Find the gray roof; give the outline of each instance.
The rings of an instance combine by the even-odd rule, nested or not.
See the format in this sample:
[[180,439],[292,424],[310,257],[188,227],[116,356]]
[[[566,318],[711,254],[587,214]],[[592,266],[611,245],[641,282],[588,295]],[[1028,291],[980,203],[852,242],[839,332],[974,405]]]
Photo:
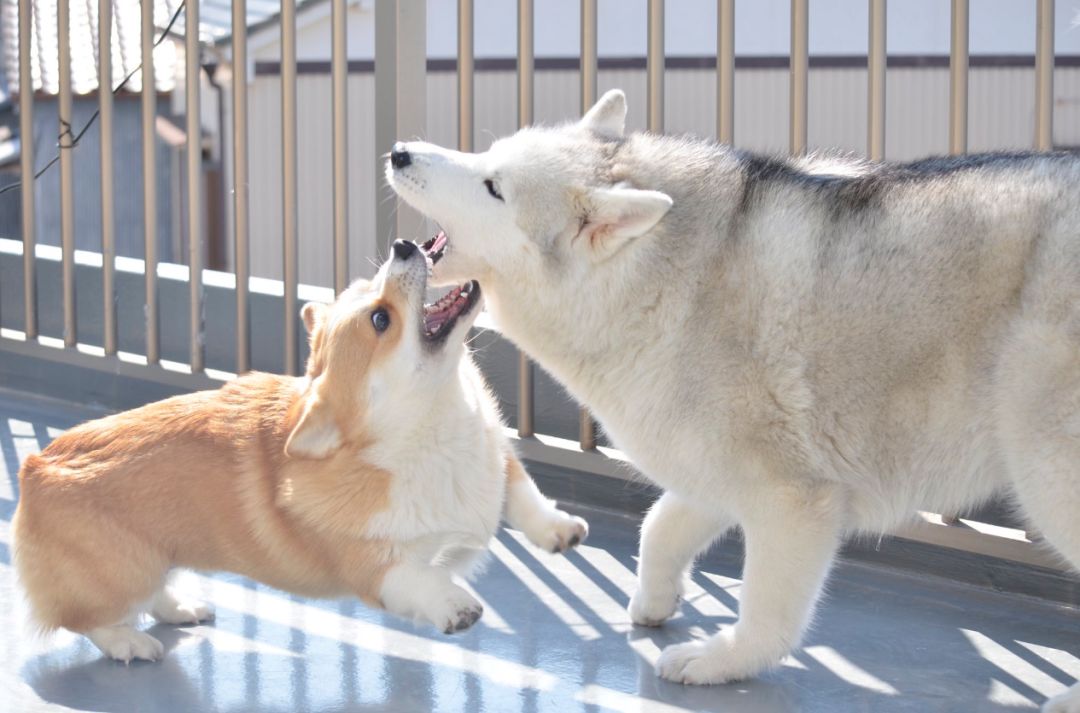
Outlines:
[[[231,18],[232,4],[231,0],[202,0],[200,7],[200,25],[203,36],[217,42],[228,41],[231,37],[232,31]],[[280,0],[247,0],[247,25],[249,33],[264,26],[275,22],[280,12]],[[298,9],[303,6],[311,4],[319,0],[297,0]]]
[[[73,90],[77,95],[92,92],[98,88],[97,74],[98,24],[97,2],[79,2],[72,0],[70,4],[72,71]],[[59,90],[56,20],[57,0],[31,0],[34,7],[31,64],[35,91],[54,94]],[[112,0],[114,20],[112,62],[114,87],[125,76],[139,66],[141,61],[141,9],[138,0]],[[18,92],[18,0],[0,0],[0,59],[3,65],[0,90],[0,101],[10,92]],[[227,42],[231,35],[231,0],[200,0],[200,36],[204,43]],[[183,81],[183,43],[165,41],[154,51],[155,83],[158,91],[170,91]],[[250,31],[275,22],[280,9],[280,0],[247,0],[247,25]],[[180,5],[181,0],[154,0],[155,25],[158,33],[163,30]],[[182,40],[185,31],[183,13],[172,29],[174,39]],[[141,91],[142,79],[139,71],[125,87],[132,91]],[[312,5],[320,0],[298,0],[298,6]]]

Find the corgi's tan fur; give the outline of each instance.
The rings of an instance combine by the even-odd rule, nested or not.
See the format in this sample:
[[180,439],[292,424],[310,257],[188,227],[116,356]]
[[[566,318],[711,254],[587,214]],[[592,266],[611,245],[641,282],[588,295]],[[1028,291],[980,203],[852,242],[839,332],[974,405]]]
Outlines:
[[[504,506],[508,520],[545,549],[562,550],[585,538],[586,523],[559,510],[541,496],[504,437],[496,408],[462,342],[479,304],[457,320],[438,344],[422,332],[427,266],[421,251],[405,249],[388,262],[372,282],[356,282],[330,306],[309,304],[302,312],[313,349],[303,378],[257,373],[242,376],[217,390],[182,395],[74,427],[26,461],[20,473],[21,496],[14,520],[15,562],[36,623],[44,630],[59,628],[85,633],[108,655],[121,659],[161,657],[161,643],[132,627],[136,615],[147,608],[160,622],[191,623],[212,616],[207,606],[179,601],[165,586],[171,568],[234,572],[285,590],[313,597],[353,595],[370,604],[453,631],[469,626],[480,616],[481,605],[451,578],[470,566],[494,532]],[[372,326],[375,311],[383,311],[389,324],[381,331]]]

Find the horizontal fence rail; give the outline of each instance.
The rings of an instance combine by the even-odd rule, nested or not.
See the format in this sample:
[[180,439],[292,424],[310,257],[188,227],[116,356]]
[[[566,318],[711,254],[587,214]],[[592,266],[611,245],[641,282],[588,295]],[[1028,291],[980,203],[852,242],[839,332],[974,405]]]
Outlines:
[[[57,0],[59,191],[48,203],[61,216],[60,247],[40,244],[35,216],[35,163],[33,74],[31,70],[32,3],[19,0],[18,31],[21,210],[21,240],[0,239],[0,274],[21,284],[3,293],[22,300],[17,320],[0,329],[0,353],[94,371],[178,390],[213,387],[254,367],[253,324],[281,330],[274,347],[287,374],[302,372],[303,339],[297,319],[300,300],[328,301],[349,283],[349,98],[346,0],[330,0],[331,34],[329,129],[332,163],[329,234],[312,239],[332,256],[332,290],[301,283],[298,216],[304,189],[299,178],[297,0],[282,0],[280,19],[280,200],[282,281],[253,278],[249,179],[249,66],[259,76],[261,64],[248,62],[247,0],[232,2],[231,39],[213,52],[226,52],[229,87],[217,97],[228,101],[232,117],[220,156],[227,173],[220,190],[231,213],[232,258],[229,271],[207,269],[210,191],[206,170],[201,83],[208,55],[199,35],[200,3],[190,0],[183,6],[184,29],[170,34],[184,58],[184,107],[182,204],[185,266],[159,260],[159,159],[159,93],[153,48],[167,39],[150,1],[140,3],[141,82],[140,105],[142,260],[117,256],[117,114],[112,92],[118,80],[111,49],[116,39],[112,3],[98,5],[101,251],[76,250],[73,176],[78,157],[73,140],[70,0]],[[423,96],[426,13],[423,0],[381,0],[376,7],[376,75],[373,115],[381,154],[396,136],[407,138],[423,131],[426,104]],[[594,475],[627,480],[635,472],[623,454],[602,444],[588,410],[578,411],[576,439],[537,433],[537,370],[525,355],[514,351],[517,399],[515,440],[524,458]],[[900,537],[1052,568],[1061,567],[1022,530],[925,512]],[[809,0],[790,0],[790,54],[783,65],[788,77],[788,149],[793,155],[808,151]],[[867,69],[866,154],[875,161],[884,158],[887,51],[886,0],[868,0]],[[948,124],[949,152],[964,153],[968,147],[969,0],[951,0]],[[457,0],[457,55],[450,67],[457,73],[457,146],[474,150],[477,98],[473,0]],[[1055,2],[1037,0],[1033,147],[1052,148]],[[738,2],[717,0],[715,134],[723,143],[735,141],[735,24]],[[665,71],[673,67],[664,45],[665,2],[648,0],[644,7],[648,30],[645,61],[646,128],[664,131]],[[516,125],[531,124],[536,100],[535,0],[517,0],[516,97]],[[598,0],[579,0],[580,58],[559,61],[579,71],[577,94],[584,112],[599,95]],[[393,197],[383,200],[381,159],[373,167],[378,198],[374,247],[404,230]],[[100,284],[101,328],[78,322],[80,292],[90,294]],[[39,275],[58,276],[60,300],[38,290]],[[161,316],[183,302],[187,318],[179,329]],[[222,341],[230,341],[230,364],[220,364]],[[224,314],[231,320],[224,331],[213,322]],[[377,259],[375,247],[360,254]],[[477,326],[494,329],[485,316]],[[51,326],[42,334],[43,316]]]

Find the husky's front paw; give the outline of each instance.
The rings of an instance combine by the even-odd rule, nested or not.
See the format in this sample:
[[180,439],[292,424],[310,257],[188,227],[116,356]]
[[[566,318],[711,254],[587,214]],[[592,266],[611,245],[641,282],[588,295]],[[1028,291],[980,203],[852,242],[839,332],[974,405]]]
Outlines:
[[479,620],[483,612],[483,606],[468,592],[462,588],[454,585],[453,589],[442,596],[440,601],[432,607],[428,613],[429,621],[446,634],[451,634],[468,629]]
[[534,525],[525,529],[525,534],[531,543],[540,548],[553,553],[559,553],[569,550],[584,541],[588,535],[588,524],[584,519],[569,514],[561,510],[552,509]]
[[647,588],[640,584],[637,590],[632,596],[628,607],[628,611],[633,623],[642,626],[657,627],[673,616],[677,609],[681,597],[679,592],[676,588],[671,586],[651,587]]
[[739,650],[730,629],[704,641],[696,641],[665,647],[657,663],[657,672],[663,679],[684,684],[703,685],[721,684],[753,677],[769,666],[758,657],[749,656]]
[[1041,713],[1080,713],[1080,683],[1074,685],[1063,693],[1051,698],[1044,703],[1041,709]]
[[125,625],[98,628],[88,632],[87,636],[105,655],[113,659],[127,663],[135,659],[154,661],[160,660],[164,654],[164,647],[162,643],[150,635]]

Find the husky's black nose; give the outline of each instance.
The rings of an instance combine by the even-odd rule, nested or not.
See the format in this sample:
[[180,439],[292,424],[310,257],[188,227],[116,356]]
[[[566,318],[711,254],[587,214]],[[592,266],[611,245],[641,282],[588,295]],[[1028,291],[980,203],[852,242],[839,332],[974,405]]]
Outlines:
[[394,242],[392,247],[395,257],[402,260],[406,260],[419,250],[416,245],[412,242],[399,239]]
[[393,167],[398,169],[406,167],[410,165],[412,161],[411,156],[405,147],[405,143],[397,142],[393,146],[390,155],[390,160]]

